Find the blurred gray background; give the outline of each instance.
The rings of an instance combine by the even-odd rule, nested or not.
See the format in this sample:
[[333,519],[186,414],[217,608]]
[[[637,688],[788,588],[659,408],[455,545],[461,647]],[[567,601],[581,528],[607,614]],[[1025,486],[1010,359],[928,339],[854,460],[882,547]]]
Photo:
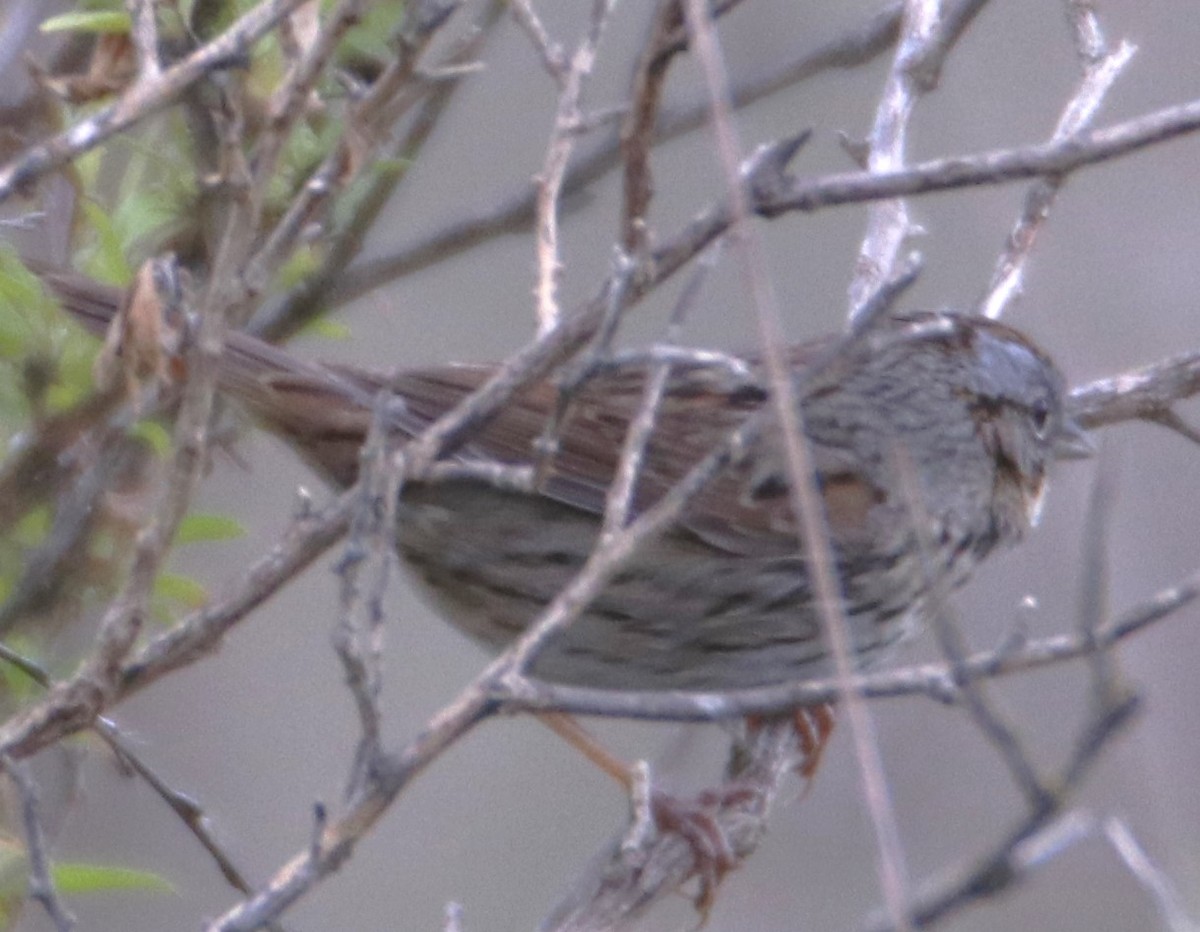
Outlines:
[[[627,817],[623,794],[546,730],[526,720],[499,720],[477,729],[417,782],[340,873],[290,912],[287,929],[435,930],[451,900],[462,904],[465,930],[530,929]],[[355,740],[357,720],[329,641],[338,594],[329,559],[240,627],[218,655],[162,682],[115,711],[163,775],[204,803],[222,838],[258,882],[308,843],[314,801],[337,804]],[[1009,318],[1054,354],[1074,383],[1199,347],[1200,140],[1193,137],[1083,172],[1068,182],[1036,253],[1023,300]],[[1195,726],[1200,610],[1194,607],[1132,640],[1119,653],[1121,666],[1144,698],[1144,713],[1094,773],[1077,804],[1098,815],[1120,814],[1200,917],[1200,729]],[[842,729],[809,793],[779,806],[760,852],[724,882],[708,925],[711,930],[854,930],[880,901],[873,842],[847,733]],[[487,67],[464,91],[367,251],[377,256],[517,191],[540,168],[553,114],[553,89],[518,30],[506,23],[485,54]],[[1078,69],[1060,3],[1013,0],[988,7],[948,61],[939,90],[920,102],[912,131],[912,160],[1044,140],[1073,88]],[[347,314],[352,340],[299,345],[305,353],[388,366],[500,357],[532,335],[533,240],[507,236],[368,296]],[[999,760],[962,713],[916,698],[872,704],[910,871],[917,880],[987,852],[1020,816],[1022,804]],[[154,869],[176,885],[172,895],[91,896],[73,902],[87,929],[191,929],[235,900],[205,855],[159,800],[97,752],[86,765],[84,798],[72,809],[56,850],[58,856]],[[1112,514],[1112,604],[1118,611],[1197,570],[1200,452],[1161,428],[1127,425],[1104,433],[1103,455],[1117,462],[1118,491]],[[974,646],[993,646],[1022,617],[1033,637],[1067,630],[1074,624],[1085,497],[1093,465],[1063,467],[1040,526],[1023,548],[991,560],[956,600]],[[953,930],[1161,928],[1152,904],[1101,838],[1078,842],[1020,888],[942,925]],[[232,513],[252,528],[247,539],[179,552],[175,566],[220,590],[285,528],[300,484],[323,494],[317,482],[274,440],[255,434],[239,446],[250,470],[223,462],[203,488],[201,508]],[[839,327],[865,210],[851,207],[758,224],[792,336],[812,336]],[[924,228],[925,270],[905,306],[963,306],[977,299],[1020,204],[1022,185],[921,197],[910,206]],[[1141,49],[1110,95],[1099,125],[1200,96],[1200,16],[1190,0],[1108,0],[1100,8],[1110,39],[1129,38]],[[485,657],[398,582],[390,589],[384,708],[390,741],[401,743],[482,666]],[[804,174],[850,168],[835,134],[865,135],[888,62],[887,56],[852,72],[826,74],[737,114],[746,146],[811,127],[815,134],[795,165]],[[878,9],[879,3],[754,1],[724,21],[721,38],[734,76],[836,36]],[[1087,708],[1083,668],[1064,666],[996,683],[994,695],[1043,763],[1061,762]],[[724,741],[718,728],[605,722],[596,726],[619,754],[649,758],[666,779],[714,775]],[[720,191],[711,136],[700,130],[657,153],[655,227],[668,236]],[[620,188],[610,177],[565,217],[564,306],[593,293],[609,266]],[[736,264],[726,260],[711,278],[686,335],[696,344],[750,346],[756,331]],[[649,5],[629,1],[619,9],[587,101],[600,107],[622,97]],[[588,4],[544,4],[542,12],[560,41],[576,41]],[[646,930],[691,929],[698,919],[682,896],[644,919]],[[636,316],[629,339],[655,335],[677,284]],[[671,100],[698,99],[697,71],[687,62],[672,73]],[[931,638],[920,639],[899,662],[935,657]],[[1037,611],[1020,613],[1025,595],[1037,598]],[[31,910],[25,928],[46,923]]]

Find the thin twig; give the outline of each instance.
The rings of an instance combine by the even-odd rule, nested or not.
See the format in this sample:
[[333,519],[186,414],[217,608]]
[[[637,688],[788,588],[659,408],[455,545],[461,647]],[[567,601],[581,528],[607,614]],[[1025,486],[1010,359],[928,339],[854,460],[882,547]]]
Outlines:
[[268,117],[265,130],[256,141],[252,160],[254,175],[249,187],[254,202],[250,214],[257,229],[272,174],[276,172],[280,156],[289,136],[306,112],[314,89],[343,36],[361,17],[365,0],[340,0],[337,6],[327,14],[321,27],[308,47],[299,50],[300,54],[290,62],[286,77],[275,90],[267,106]]
[[1039,774],[1028,751],[1013,728],[986,694],[983,681],[967,674],[967,644],[958,618],[952,607],[947,582],[938,576],[935,560],[936,546],[932,536],[933,525],[928,512],[910,451],[896,444],[893,454],[894,465],[891,473],[898,481],[909,516],[908,523],[915,537],[923,574],[929,589],[926,614],[965,708],[979,731],[996,750],[1031,809],[1038,810],[1049,804],[1053,792]]
[[[653,190],[650,162],[650,153],[654,140],[654,130],[659,117],[669,67],[675,56],[667,51],[671,37],[678,32],[683,20],[680,0],[660,0],[636,67],[630,94],[630,104],[619,132],[620,149],[623,166],[623,192],[620,242],[627,253],[636,254],[644,251],[647,240],[647,214]],[[682,51],[687,45],[679,42],[673,48]]]
[[[329,295],[335,306],[349,302],[389,282],[459,254],[495,236],[530,229],[535,217],[535,191],[525,190],[506,198],[489,211],[449,224],[393,254],[361,263],[341,276]],[[732,91],[734,103],[739,109],[832,69],[850,69],[869,62],[885,51],[895,41],[903,3],[892,0],[864,23],[814,49],[801,52],[792,60],[771,64],[768,71],[737,84]],[[563,188],[564,195],[575,194],[620,164],[620,133],[615,132],[583,154],[569,169]],[[694,131],[707,121],[709,109],[706,100],[686,107],[663,111],[653,139],[658,145]]]
[[809,181],[791,181],[790,189],[759,200],[755,208],[768,217],[792,210],[810,211],[839,204],[858,203],[887,197],[916,195],[979,185],[1011,182],[1030,177],[1062,175],[1200,130],[1200,99],[1167,107],[1100,129],[1086,132],[1069,139],[976,154],[935,159],[890,172],[874,174],[860,172],[831,175]]
[[118,757],[121,762],[131,768],[168,806],[175,813],[213,859],[222,876],[237,891],[247,895],[252,888],[243,871],[236,866],[231,856],[216,838],[211,820],[202,807],[194,798],[173,788],[133,751],[129,742],[113,722],[100,716],[94,723],[94,730]]
[[[852,644],[810,444],[805,432],[797,388],[785,356],[785,339],[777,300],[760,243],[749,224],[750,211],[739,170],[739,143],[732,121],[724,62],[702,0],[683,0],[694,47],[702,65],[713,109],[713,128],[730,198],[734,247],[739,250],[758,325],[759,339],[771,390],[772,408],[783,443],[789,479],[790,507],[798,526],[798,547],[806,567],[822,622],[822,630],[838,681],[848,685],[853,673]],[[844,707],[855,747],[859,773],[878,848],[880,881],[890,913],[900,926],[907,911],[908,883],[904,854],[887,785],[874,723],[863,701],[848,688],[837,697]]]
[[[385,392],[376,401],[371,429],[360,455],[359,501],[337,569],[341,582],[341,616],[334,633],[334,644],[359,716],[360,735],[347,785],[346,798],[353,798],[369,780],[371,771],[382,754],[382,713],[378,702],[382,687],[383,600],[393,557],[395,527],[401,470],[388,454],[387,407],[391,396]],[[370,575],[365,593],[359,581],[366,574]]]
[[[414,106],[419,96],[404,95],[415,74],[422,54],[447,20],[450,11],[429,14],[428,3],[414,2],[406,7],[398,38],[399,53],[392,59],[363,95],[350,106],[346,118],[351,128],[341,134],[329,153],[289,203],[283,215],[252,252],[247,249],[243,279],[247,293],[257,294],[300,239],[303,231],[368,164],[375,149],[386,141],[387,134],[406,108]],[[429,93],[429,88],[422,86],[419,93]]]
[[253,45],[295,9],[310,0],[264,0],[254,6],[223,33],[162,73],[157,80],[134,82],[117,101],[51,138],[22,150],[21,154],[0,168],[0,203],[27,190],[33,183],[176,101],[184,92],[214,72],[246,58]]
[[[785,177],[784,166],[803,138],[785,140],[757,151],[741,169],[754,211],[768,217],[794,210],[807,211],[840,204],[989,183],[1009,182],[1034,175],[1059,174],[1122,155],[1173,137],[1200,130],[1200,101],[1171,107],[1066,141],[992,152],[971,157],[938,159],[889,174],[853,173],[827,176],[804,182]],[[415,456],[412,465],[418,470],[436,458],[436,451],[454,443],[479,423],[520,385],[540,376],[593,336],[609,307],[609,297],[615,282],[609,279],[598,294],[554,331],[513,356],[501,370],[459,407],[431,427],[410,452]],[[672,239],[655,249],[628,293],[627,301],[636,301],[674,273],[728,229],[732,218],[725,202],[708,209]]]
[[[1173,406],[1178,402],[1200,393],[1200,350],[1183,354],[1108,378],[1100,379],[1072,390],[1069,401],[1070,414],[1082,426],[1089,429],[1134,420],[1142,420],[1161,424],[1178,431],[1178,427],[1163,420],[1174,413]],[[1182,434],[1197,443],[1197,438],[1189,436],[1186,431]]]
[[1197,932],[1200,928],[1200,923],[1190,917],[1178,892],[1166,874],[1153,861],[1139,842],[1126,822],[1118,817],[1110,816],[1103,821],[1103,833],[1129,871],[1151,898],[1169,932]]
[[[325,242],[320,266],[255,320],[249,329],[272,342],[288,338],[329,308],[331,291],[345,275],[345,269],[359,254],[368,234],[393,193],[408,175],[407,166],[415,163],[467,77],[474,73],[478,57],[500,21],[504,6],[503,0],[488,0],[465,36],[451,44],[432,70],[442,76],[428,89],[403,131],[390,147],[390,155],[396,163],[396,170],[371,172],[365,180],[365,189],[354,205],[348,220],[331,234]],[[418,67],[417,76],[427,77],[429,70]]]
[[28,771],[26,764],[15,761],[8,755],[0,755],[0,767],[8,774],[19,794],[29,867],[29,892],[31,897],[39,902],[59,932],[68,932],[76,926],[76,920],[62,901],[53,880],[45,836],[39,809],[37,787]]
[[584,119],[581,103],[587,80],[594,66],[600,40],[617,0],[594,0],[587,30],[574,52],[567,58],[556,44],[551,42],[528,0],[512,0],[514,15],[525,28],[534,46],[541,52],[544,63],[558,84],[559,93],[554,122],[542,169],[537,178],[536,216],[537,278],[534,290],[539,334],[548,333],[558,325],[561,315],[557,294],[557,287],[562,268],[558,234],[559,206],[563,181],[569,160]]
[[[925,885],[914,900],[909,928],[929,928],[968,907],[995,896],[1010,888],[1064,847],[1064,824],[1067,843],[1078,836],[1069,819],[1062,821],[1063,809],[1099,757],[1131,719],[1137,708],[1137,701],[1129,698],[1089,724],[1085,738],[1051,782],[1058,788],[1046,806],[1032,809],[1007,832],[1003,839],[969,869],[953,871],[949,876]],[[870,927],[873,932],[900,932],[893,923],[881,923]]]
[[[866,698],[925,696],[945,705],[962,701],[956,678],[988,679],[1017,674],[1088,657],[1097,650],[1108,650],[1149,626],[1169,618],[1200,597],[1200,572],[1142,601],[1102,627],[1091,637],[1082,637],[1078,632],[1030,640],[1015,647],[1010,644],[970,654],[954,669],[942,662],[856,674],[845,686]],[[844,687],[835,677],[784,686],[721,692],[663,693],[637,692],[622,693],[524,680],[518,693],[505,684],[491,696],[507,712],[528,711],[535,712],[554,711],[574,714],[665,721],[711,721],[757,715],[780,714],[799,707],[837,701]]]
[[139,67],[138,81],[156,82],[161,75],[158,46],[158,31],[156,17],[156,3],[152,0],[127,0],[133,26],[131,35],[137,50]]
[[555,82],[561,93],[567,85],[570,65],[565,53],[559,44],[555,42],[533,8],[531,0],[511,0],[510,7],[514,18],[530,40],[531,44],[538,53],[543,68]]
[[[174,789],[147,764],[133,748],[116,723],[100,715],[91,725],[94,731],[123,765],[143,779],[179,818],[213,859],[222,875],[233,888],[246,895],[252,889],[242,873],[215,837],[210,820],[200,805],[191,797]],[[0,644],[0,658],[19,669],[35,683],[44,689],[49,689],[53,683],[49,673],[37,663]]]
[[[935,0],[907,0],[900,30],[900,38],[887,79],[881,92],[872,128],[867,141],[863,165],[869,172],[880,173],[900,169],[906,161],[907,130],[919,96],[934,86],[933,78],[940,70],[940,61],[949,49],[949,44],[934,46],[933,40],[940,28],[941,5]],[[853,322],[866,300],[894,275],[893,267],[904,243],[913,232],[906,205],[899,199],[874,201],[868,211],[867,227],[860,246],[855,272],[848,290],[850,306],[849,320]]]
[[[1097,18],[1090,6],[1067,0],[1066,6],[1083,74],[1078,88],[1063,110],[1051,140],[1065,140],[1087,128],[1097,115],[1105,97],[1137,49],[1131,44],[1123,41],[1115,50],[1109,51]],[[1004,251],[998,260],[984,297],[979,301],[977,313],[997,320],[1021,293],[1024,271],[1039,233],[1044,226],[1066,177],[1048,176],[1035,182],[1027,192],[1021,213],[1009,234]]]

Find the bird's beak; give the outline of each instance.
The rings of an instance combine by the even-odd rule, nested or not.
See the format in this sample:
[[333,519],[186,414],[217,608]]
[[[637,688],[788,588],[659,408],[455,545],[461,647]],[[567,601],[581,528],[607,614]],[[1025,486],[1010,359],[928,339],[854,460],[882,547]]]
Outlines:
[[1064,418],[1058,434],[1054,440],[1053,453],[1056,459],[1069,460],[1087,459],[1093,457],[1097,452],[1097,445],[1084,428],[1068,416]]

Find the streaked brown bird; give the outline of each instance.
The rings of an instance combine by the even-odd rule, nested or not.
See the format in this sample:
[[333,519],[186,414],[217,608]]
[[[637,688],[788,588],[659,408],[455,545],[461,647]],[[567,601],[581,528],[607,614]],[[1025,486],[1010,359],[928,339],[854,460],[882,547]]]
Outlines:
[[[805,430],[811,443],[854,652],[862,663],[877,657],[926,613],[931,593],[960,585],[994,549],[1016,543],[1036,520],[1053,459],[1086,453],[1087,438],[1064,413],[1064,380],[1050,359],[1021,333],[1002,324],[962,315],[916,313],[886,317],[860,339],[843,341],[829,359],[830,339],[791,348]],[[789,480],[777,427],[766,421],[746,452],[687,505],[675,526],[640,551],[581,616],[544,646],[529,673],[549,681],[620,690],[728,690],[809,679],[829,672],[828,652],[789,501]],[[599,372],[572,395],[537,493],[506,491],[469,479],[406,486],[398,510],[397,549],[450,621],[493,650],[507,646],[576,574],[594,546],[628,426],[641,405],[649,369],[634,363]],[[218,384],[335,486],[354,483],[376,396],[389,392],[388,424],[399,440],[413,436],[464,399],[496,370],[490,365],[451,365],[386,374],[307,362],[245,334],[229,335]],[[770,402],[770,390],[758,359],[747,356],[744,368],[686,361],[673,367],[633,498],[634,515],[655,504],[684,474]],[[534,465],[537,441],[561,401],[555,385],[539,381],[519,393],[451,455],[458,459]],[[96,330],[108,325],[117,295],[63,276],[49,276],[65,307]],[[805,370],[823,352],[825,365]]]

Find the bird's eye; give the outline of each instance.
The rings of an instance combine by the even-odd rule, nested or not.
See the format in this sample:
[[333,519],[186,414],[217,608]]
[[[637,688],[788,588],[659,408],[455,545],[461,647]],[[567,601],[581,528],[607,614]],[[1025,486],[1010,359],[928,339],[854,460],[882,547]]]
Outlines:
[[1035,434],[1040,439],[1045,439],[1050,425],[1050,412],[1048,406],[1043,403],[1038,403],[1031,409],[1031,418]]

